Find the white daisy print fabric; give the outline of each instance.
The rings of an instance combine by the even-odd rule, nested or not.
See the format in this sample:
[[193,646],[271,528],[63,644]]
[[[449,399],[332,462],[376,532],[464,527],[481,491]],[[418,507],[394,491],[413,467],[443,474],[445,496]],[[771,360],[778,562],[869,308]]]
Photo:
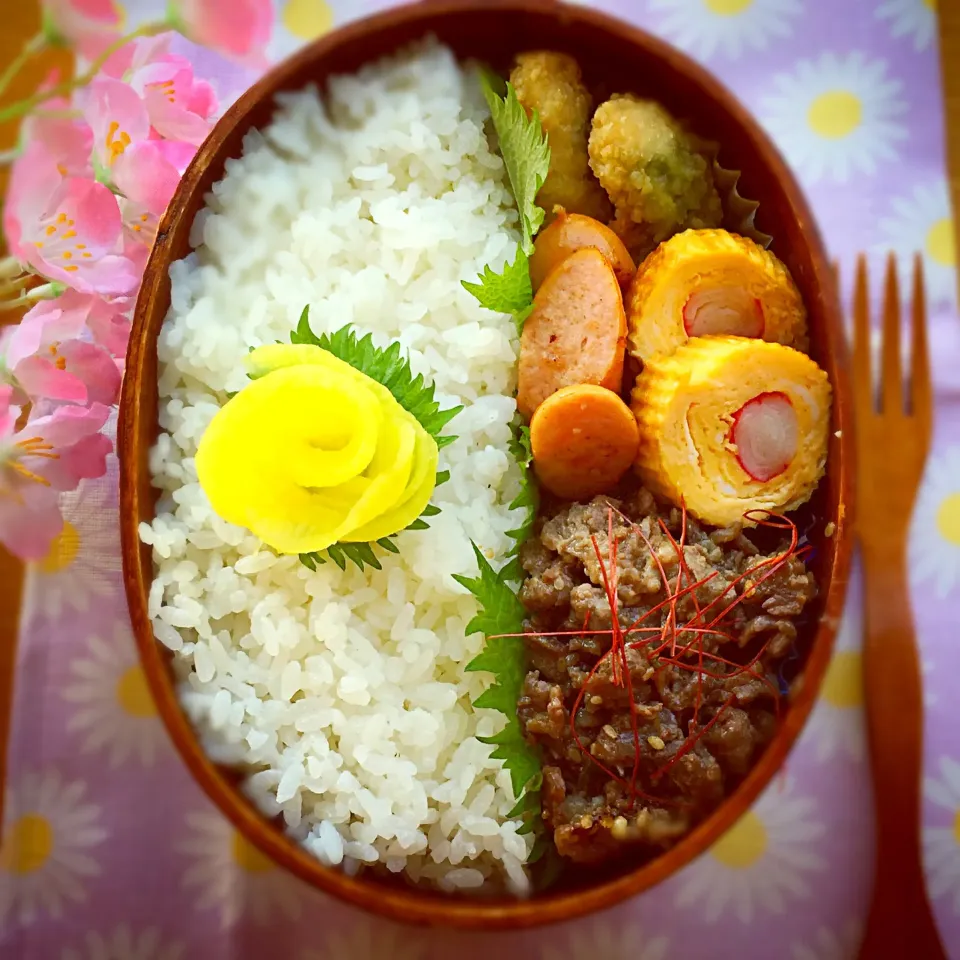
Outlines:
[[230,928],[242,917],[248,917],[261,926],[280,917],[294,922],[301,916],[304,887],[290,875],[280,869],[237,831],[217,811],[190,812],[185,819],[184,830],[176,845],[186,862],[182,877],[182,887],[198,911],[212,911],[218,918],[222,928]]
[[879,240],[874,249],[879,256],[892,251],[907,264],[916,252],[924,256],[925,286],[928,302],[933,305],[944,304],[951,306],[956,302],[957,284],[955,231],[949,196],[949,185],[944,177],[932,181],[925,179],[915,184],[906,192],[898,193],[892,197],[888,213],[879,220]]
[[820,697],[803,736],[815,742],[814,751],[818,761],[826,762],[836,758],[860,764],[866,757],[866,735],[863,711],[864,699],[862,671],[863,618],[861,609],[855,604],[849,604],[845,610],[836,641],[835,649],[823,682]]
[[926,826],[923,831],[924,854],[931,898],[942,898],[951,907],[954,914],[960,915],[960,762],[950,757],[940,757],[938,773],[925,779],[924,793],[927,800],[937,808],[937,818],[942,824]]
[[81,946],[69,947],[63,951],[60,960],[185,960],[185,948],[182,942],[165,942],[158,928],[149,928],[136,932],[126,925],[121,925],[115,929],[105,934],[98,931],[89,931],[84,938]]
[[65,782],[56,771],[25,772],[17,782],[11,783],[6,795],[0,861],[0,931],[9,924],[26,924],[59,919],[70,906],[88,900],[87,883],[101,873],[96,850],[107,837],[99,806],[88,801],[88,786],[80,781]]
[[933,456],[927,465],[925,476],[915,508],[910,543],[910,567],[912,575],[918,584],[930,586],[939,598],[951,595],[960,588],[960,445],[949,447]]
[[624,922],[607,923],[592,921],[579,928],[570,929],[565,937],[563,945],[551,944],[544,946],[540,954],[540,960],[597,960],[602,957],[606,960],[667,960],[670,956],[670,943],[666,936],[653,934],[644,927],[636,923]]
[[857,174],[874,174],[882,164],[897,160],[900,144],[909,136],[903,119],[908,107],[902,96],[903,83],[892,75],[886,62],[860,51],[845,54],[825,53],[814,59],[801,61],[791,71],[777,74],[772,78],[772,92],[763,99],[761,117],[773,138],[805,182],[813,184],[824,178],[844,183]]
[[882,0],[876,10],[876,16],[889,24],[892,36],[909,40],[917,51],[925,50],[932,44],[936,35],[936,0]]
[[[860,595],[855,582],[817,707],[782,770],[738,824],[713,847],[665,881],[605,913],[547,928],[516,933],[409,929],[380,921],[307,887],[260,854],[212,807],[170,743],[139,670],[123,595],[117,528],[117,468],[114,460],[106,478],[84,484],[64,501],[68,524],[49,555],[29,570],[14,682],[14,709],[0,849],[0,958],[39,960],[515,960],[856,960],[872,881],[871,797],[863,719]],[[960,711],[957,600],[960,596],[960,323],[956,301],[956,249],[949,200],[935,0],[564,0],[560,11],[579,16],[585,8],[616,16],[689,54],[764,124],[806,195],[827,250],[849,291],[857,253],[868,252],[872,270],[893,249],[905,279],[915,250],[924,254],[936,378],[937,426],[929,468],[914,514],[909,560],[926,706],[923,835],[927,883],[949,955],[960,958]],[[266,58],[276,61],[350,21],[396,6],[399,0],[273,0],[274,24]],[[225,107],[255,73],[179,40],[197,75],[213,84]],[[130,28],[163,17],[167,0],[114,0]],[[652,73],[636,77],[637,92],[665,97],[669,79]],[[755,171],[735,156],[744,170],[741,186],[748,195]],[[760,206],[757,225],[770,230],[776,219]]]
[[159,751],[167,747],[169,738],[160,721],[139,659],[129,626],[119,624],[105,638],[93,635],[88,638],[85,652],[69,662],[70,678],[63,688],[62,697],[75,707],[66,727],[81,736],[81,750],[87,753],[102,751],[114,768],[131,759],[145,766],[151,765]]
[[798,0],[650,0],[651,10],[662,15],[660,26],[668,38],[695,57],[706,59],[716,54],[735,60],[751,51],[765,50],[773,40],[790,38],[796,21],[803,12],[803,4]]
[[857,955],[862,936],[862,926],[857,920],[850,920],[836,928],[822,926],[812,932],[808,938],[795,942],[791,946],[791,960],[849,960]]
[[682,906],[698,905],[708,922],[715,922],[723,916],[736,916],[741,923],[750,924],[767,914],[783,914],[791,902],[811,898],[816,877],[826,869],[827,861],[810,845],[824,835],[825,829],[812,798],[798,795],[793,784],[777,780],[769,787],[755,806],[746,814],[702,857],[682,874],[677,901]]
[[115,458],[109,458],[108,482],[84,480],[76,490],[62,495],[62,510],[65,521],[63,529],[52,545],[46,557],[37,564],[37,575],[32,585],[36,595],[38,611],[53,619],[72,611],[84,612],[94,603],[118,595],[121,566],[116,494],[117,470]]
[[388,957],[392,960],[426,960],[424,944],[402,929],[373,921],[346,931],[333,931],[327,937],[322,949],[305,951],[299,960],[369,960]]

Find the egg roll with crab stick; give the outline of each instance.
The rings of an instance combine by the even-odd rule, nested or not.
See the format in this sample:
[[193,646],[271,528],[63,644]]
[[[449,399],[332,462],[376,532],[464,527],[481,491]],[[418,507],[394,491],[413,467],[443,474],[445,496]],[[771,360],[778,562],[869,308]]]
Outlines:
[[719,229],[688,230],[662,243],[639,267],[626,299],[629,353],[644,362],[671,354],[690,337],[709,335],[732,335],[757,338],[805,350],[807,345],[807,317],[802,298],[783,262],[751,240]]
[[635,470],[649,489],[678,505],[685,504],[689,512],[705,523],[724,527],[742,521],[751,526],[751,511],[787,512],[808,501],[825,469],[832,391],[826,373],[807,355],[785,346],[746,337],[708,337],[691,339],[668,358],[650,361],[637,379],[630,402],[638,423],[640,438]]

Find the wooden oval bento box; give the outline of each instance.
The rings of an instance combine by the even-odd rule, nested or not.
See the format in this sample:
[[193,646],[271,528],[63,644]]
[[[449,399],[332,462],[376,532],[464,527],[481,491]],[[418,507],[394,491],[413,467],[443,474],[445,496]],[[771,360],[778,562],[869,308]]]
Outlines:
[[[125,584],[135,635],[147,680],[169,732],[195,779],[240,832],[268,856],[312,886],[350,903],[400,921],[430,925],[493,929],[526,927],[569,919],[611,906],[662,881],[703,852],[746,811],[779,770],[813,706],[828,660],[843,604],[851,546],[850,503],[850,412],[844,366],[844,335],[833,274],[811,214],[793,175],[754,119],[712,76],[681,53],[639,30],[586,7],[528,0],[432,0],[408,5],[352,24],[329,34],[270,71],[226,112],[189,167],[160,225],[139,296],[127,362],[120,415],[121,521]],[[477,58],[507,70],[516,52],[546,48],[576,55],[587,83],[611,92],[627,90],[659,99],[673,114],[687,119],[699,135],[721,143],[721,164],[741,172],[740,193],[759,202],[756,227],[774,237],[771,249],[787,266],[805,302],[809,318],[810,356],[826,371],[834,388],[827,469],[810,507],[819,522],[806,532],[812,550],[809,563],[820,587],[801,647],[802,671],[785,699],[780,723],[768,747],[732,795],[667,852],[638,866],[629,862],[573,871],[547,892],[526,898],[453,896],[415,887],[398,877],[352,876],[323,864],[255,809],[238,788],[239,774],[210,761],[177,700],[169,652],[155,640],[148,613],[148,596],[153,576],[151,549],[140,542],[137,525],[153,519],[157,495],[151,484],[148,454],[158,435],[157,339],[170,305],[169,265],[188,255],[191,226],[211,186],[224,175],[225,161],[240,156],[244,134],[271,121],[275,93],[324,84],[329,75],[346,73],[427,35],[433,35],[463,58]]]

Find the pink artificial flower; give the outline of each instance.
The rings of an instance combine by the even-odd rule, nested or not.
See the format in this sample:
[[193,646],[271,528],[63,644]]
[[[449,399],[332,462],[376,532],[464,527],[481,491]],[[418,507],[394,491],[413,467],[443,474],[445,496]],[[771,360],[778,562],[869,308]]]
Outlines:
[[168,8],[169,21],[174,28],[195,43],[212,49],[232,59],[253,67],[266,66],[265,50],[270,38],[274,17],[272,0],[237,0],[227,3],[222,0],[170,0]]
[[154,132],[164,138],[199,145],[206,137],[212,126],[211,118],[219,107],[213,88],[207,82],[195,79],[190,62],[186,58],[168,53],[171,34],[167,33],[153,37],[142,38],[122,48],[109,59],[104,69],[107,74],[128,84],[143,100]]
[[[92,177],[91,155],[93,142],[93,134],[88,124],[82,120],[58,116],[46,116],[41,112],[29,116],[22,125],[22,143],[41,143],[57,160],[56,167],[61,176],[80,177]],[[45,105],[44,110],[56,111],[68,109],[66,101],[54,100]]]
[[85,407],[73,405],[59,407],[50,414],[30,421],[19,431],[15,431],[21,410],[13,404],[13,388],[0,386],[0,540],[15,554],[26,560],[42,559],[61,529],[63,521],[59,510],[58,493],[74,489],[82,479],[101,477],[106,471],[106,457],[112,448],[111,440],[99,432],[107,420],[109,408],[101,404]]
[[101,347],[82,339],[95,298],[71,291],[56,299],[39,303],[30,310],[5,340],[3,362],[16,385],[32,401],[43,399],[80,403],[97,402],[112,406],[119,396],[121,377],[116,364],[108,352]]
[[[56,157],[58,171],[64,176],[74,176],[87,177],[92,175],[91,158],[93,134],[88,124],[80,118],[70,115],[75,112],[69,100],[58,97],[47,101],[24,118],[20,132],[20,144],[25,146],[33,142],[42,143],[49,153]],[[37,93],[46,92],[56,85],[59,79],[59,71],[53,70],[37,89]]]
[[122,227],[117,197],[105,186],[93,180],[61,176],[53,157],[42,143],[32,143],[13,165],[3,216],[3,224],[11,253],[19,260],[50,280],[59,281],[81,292],[121,296],[136,287],[138,277],[131,263],[120,254]]
[[217,98],[210,84],[195,79],[189,62],[182,58],[177,57],[178,64],[170,62],[170,74],[164,79],[146,83],[143,88],[143,96],[153,128],[162,136],[172,140],[178,140],[197,146],[205,140],[212,126],[211,117],[216,111],[218,106]]
[[140,74],[142,70],[157,62],[162,62],[169,54],[169,46],[175,34],[170,31],[139,38],[129,43],[125,44],[112,54],[103,65],[101,74],[126,82],[131,82],[133,77]]
[[109,302],[96,297],[87,316],[86,324],[93,337],[94,341],[110,353],[114,358],[118,358],[118,370],[122,365],[125,357],[132,325],[129,313],[133,306],[132,302],[128,304],[121,301]]
[[150,135],[150,122],[145,105],[135,90],[127,84],[114,78],[101,76],[94,79],[82,93],[81,98],[83,113],[93,132],[93,152],[99,180],[111,179],[113,166],[129,147],[146,140]]
[[74,47],[85,59],[92,60],[103,52],[107,46],[119,37],[122,20],[120,6],[113,0],[42,0],[43,22],[44,33],[48,41],[56,45]]
[[[163,214],[187,166],[193,157],[195,149],[191,144],[164,140],[147,140],[133,145],[125,150],[116,160],[113,171],[114,183],[127,199],[143,211],[157,218]],[[138,210],[137,214],[142,220],[142,212]]]

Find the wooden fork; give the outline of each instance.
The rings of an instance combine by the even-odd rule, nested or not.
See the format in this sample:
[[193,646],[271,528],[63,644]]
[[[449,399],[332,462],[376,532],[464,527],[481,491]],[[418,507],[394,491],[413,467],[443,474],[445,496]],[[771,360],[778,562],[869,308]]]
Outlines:
[[875,882],[861,958],[915,957],[930,960],[946,957],[926,895],[919,839],[923,720],[921,676],[908,590],[907,540],[911,514],[931,441],[933,410],[922,264],[918,255],[914,264],[911,318],[912,359],[906,385],[903,378],[900,343],[900,307],[896,263],[892,254],[886,266],[879,389],[872,384],[869,291],[866,262],[862,254],[858,261],[854,299],[853,375],[857,437],[857,531],[863,561],[865,592],[864,688],[876,816],[876,853]]

